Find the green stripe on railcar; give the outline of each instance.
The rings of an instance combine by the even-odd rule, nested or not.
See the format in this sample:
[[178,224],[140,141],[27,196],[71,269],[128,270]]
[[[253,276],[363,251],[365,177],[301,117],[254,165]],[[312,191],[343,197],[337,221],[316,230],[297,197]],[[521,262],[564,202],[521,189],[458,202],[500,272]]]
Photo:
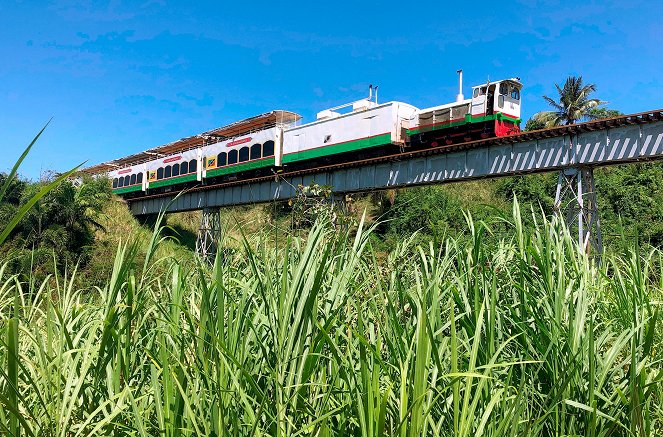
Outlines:
[[165,186],[175,185],[197,180],[197,174],[193,173],[193,174],[165,179],[149,182],[149,188],[157,188]]
[[116,194],[122,194],[139,191],[142,191],[142,185],[137,185],[133,186],[119,188],[116,188],[111,191]]
[[275,160],[273,157],[264,159],[226,166],[220,168],[212,169],[208,169],[206,174],[206,178],[217,176],[230,174],[245,171],[261,168],[274,166]]
[[310,159],[326,156],[354,151],[384,145],[391,143],[391,133],[387,133],[381,135],[325,146],[315,148],[287,154],[283,158],[284,163]]

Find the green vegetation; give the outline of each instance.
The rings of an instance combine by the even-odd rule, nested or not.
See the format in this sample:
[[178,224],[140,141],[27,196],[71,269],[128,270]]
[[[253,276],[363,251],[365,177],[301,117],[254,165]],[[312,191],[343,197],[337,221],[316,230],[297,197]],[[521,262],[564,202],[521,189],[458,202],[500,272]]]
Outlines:
[[31,271],[40,273],[39,277],[43,278],[52,268],[53,262],[62,268],[75,266],[76,264],[87,265],[93,250],[94,230],[103,226],[98,222],[98,216],[112,195],[107,180],[86,178],[79,183],[55,178],[50,178],[35,184],[0,175],[0,182],[10,181],[8,195],[0,204],[0,220],[7,223],[31,198],[48,189],[35,201],[8,235],[4,245],[2,258],[12,260],[11,270],[25,274]]
[[563,87],[555,84],[558,94],[558,100],[549,97],[544,95],[543,98],[549,105],[553,107],[554,111],[543,111],[536,114],[532,117],[534,120],[545,127],[551,127],[568,124],[573,124],[584,119],[588,119],[603,118],[600,109],[597,113],[598,106],[607,103],[595,98],[589,98],[590,94],[596,91],[596,86],[593,84],[583,84],[583,77],[568,76]]
[[324,223],[315,224],[306,238],[286,238],[273,248],[262,233],[241,240],[242,250],[217,261],[213,270],[183,265],[177,258],[155,256],[161,238],[156,231],[142,260],[136,242],[120,244],[107,283],[95,293],[73,288],[75,272],[26,287],[4,272],[0,274],[0,312],[6,334],[0,343],[1,428],[7,433],[32,435],[108,433],[134,435],[408,435],[653,435],[661,431],[661,346],[658,312],[663,289],[660,252],[606,257],[600,268],[590,263],[557,225],[544,222],[529,231],[523,227],[518,207],[507,224],[511,235],[491,251],[482,243],[491,228],[467,217],[468,238],[414,247],[408,237],[383,261],[376,259],[370,246],[370,231],[339,232]]

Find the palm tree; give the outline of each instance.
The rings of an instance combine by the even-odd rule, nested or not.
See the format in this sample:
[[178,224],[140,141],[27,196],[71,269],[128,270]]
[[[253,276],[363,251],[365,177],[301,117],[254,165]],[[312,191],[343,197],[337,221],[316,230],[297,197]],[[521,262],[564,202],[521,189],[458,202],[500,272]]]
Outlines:
[[552,111],[543,111],[535,114],[532,118],[541,123],[546,127],[551,127],[572,124],[580,120],[588,118],[591,119],[591,110],[603,104],[608,103],[597,99],[588,98],[590,94],[596,91],[596,86],[592,84],[583,85],[583,81],[582,77],[569,76],[566,81],[562,89],[558,84],[554,84],[559,94],[559,102],[547,96],[542,97],[555,109]]

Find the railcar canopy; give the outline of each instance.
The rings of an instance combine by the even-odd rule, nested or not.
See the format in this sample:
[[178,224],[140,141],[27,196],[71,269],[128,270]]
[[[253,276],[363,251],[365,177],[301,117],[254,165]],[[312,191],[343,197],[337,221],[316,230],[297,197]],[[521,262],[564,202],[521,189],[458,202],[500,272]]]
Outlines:
[[192,136],[188,137],[135,154],[82,169],[78,172],[92,175],[109,172],[115,169],[139,164],[165,156],[224,140],[282,124],[290,124],[298,121],[303,117],[293,112],[282,110],[276,110],[239,121]]

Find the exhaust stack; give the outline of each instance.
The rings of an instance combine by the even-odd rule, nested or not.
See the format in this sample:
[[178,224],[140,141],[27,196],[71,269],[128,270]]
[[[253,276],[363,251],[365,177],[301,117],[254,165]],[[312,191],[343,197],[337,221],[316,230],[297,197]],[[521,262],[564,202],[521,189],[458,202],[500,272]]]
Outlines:
[[462,85],[463,75],[463,71],[461,68],[460,70],[456,70],[459,75],[459,91],[456,97],[456,102],[461,102],[464,100],[464,96],[462,92]]

